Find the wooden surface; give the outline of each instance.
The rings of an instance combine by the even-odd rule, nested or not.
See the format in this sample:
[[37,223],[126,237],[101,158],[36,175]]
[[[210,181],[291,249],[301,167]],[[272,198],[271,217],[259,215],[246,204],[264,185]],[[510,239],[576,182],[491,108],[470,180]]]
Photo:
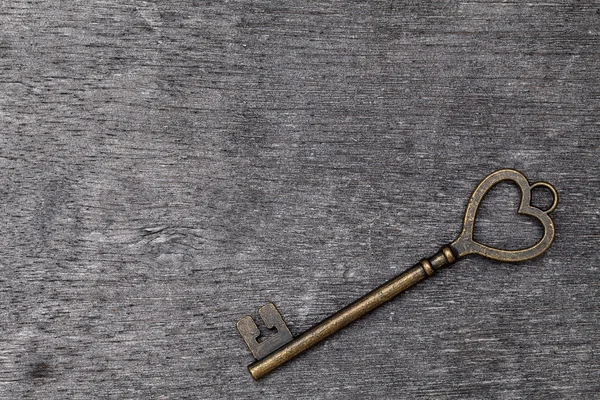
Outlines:
[[[0,3],[0,390],[1,399],[432,399],[598,399],[600,395],[599,329],[600,145],[600,4],[596,1],[497,2],[493,1],[209,2],[71,1],[5,1]],[[472,257],[429,279],[260,382],[253,382],[245,368],[253,359],[235,329],[235,321],[269,301],[276,303],[295,335],[439,248],[459,234],[464,207],[473,188],[488,172],[505,167],[519,168],[531,181],[548,180],[558,188],[562,199],[554,214],[558,239],[546,255],[514,266]],[[513,247],[532,242],[542,233],[534,221],[515,217],[518,189],[505,184],[492,191],[478,222],[478,236],[489,243]],[[540,205],[549,205],[547,192],[535,194]]]

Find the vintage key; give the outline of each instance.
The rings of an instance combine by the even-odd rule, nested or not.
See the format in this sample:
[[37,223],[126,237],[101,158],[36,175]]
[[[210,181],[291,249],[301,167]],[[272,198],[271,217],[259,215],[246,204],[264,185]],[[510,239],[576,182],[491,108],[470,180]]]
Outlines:
[[[254,379],[259,379],[374,309],[385,303],[414,285],[430,276],[443,267],[451,265],[458,259],[471,254],[478,254],[498,261],[516,262],[531,259],[542,254],[550,247],[555,235],[554,223],[548,214],[555,210],[558,204],[558,194],[555,188],[547,182],[538,182],[530,185],[524,175],[513,169],[503,169],[488,175],[475,189],[467,205],[461,234],[450,244],[442,247],[438,253],[423,260],[308,330],[294,339],[278,311],[272,303],[261,308],[259,313],[268,328],[276,328],[278,332],[259,343],[256,339],[260,334],[256,325],[250,316],[242,318],[236,325],[257,361],[249,365],[248,369]],[[522,197],[517,213],[532,216],[540,221],[544,229],[544,234],[539,242],[528,248],[516,250],[503,250],[487,246],[475,241],[473,237],[474,221],[482,198],[492,187],[502,181],[513,181],[521,190]],[[550,190],[553,195],[553,203],[546,211],[531,205],[531,188],[544,187]]]

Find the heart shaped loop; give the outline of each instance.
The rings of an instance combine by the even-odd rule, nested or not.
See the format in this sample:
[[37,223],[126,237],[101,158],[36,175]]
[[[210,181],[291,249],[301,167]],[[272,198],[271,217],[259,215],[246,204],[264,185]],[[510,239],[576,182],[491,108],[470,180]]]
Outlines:
[[[496,260],[510,262],[516,262],[534,258],[542,254],[550,247],[555,235],[554,223],[548,214],[556,209],[558,202],[558,194],[555,188],[547,182],[538,182],[530,185],[524,175],[514,169],[503,169],[494,172],[483,179],[474,191],[468,203],[465,214],[462,232],[458,238],[450,245],[457,256],[461,257],[470,254],[478,254]],[[490,247],[477,242],[473,238],[474,222],[480,202],[488,191],[499,182],[508,180],[516,183],[521,190],[522,197],[517,213],[532,216],[540,221],[544,229],[544,233],[542,239],[534,245],[528,248],[515,250],[506,250]],[[552,192],[554,199],[552,206],[545,211],[531,205],[531,189],[542,186],[548,189]]]

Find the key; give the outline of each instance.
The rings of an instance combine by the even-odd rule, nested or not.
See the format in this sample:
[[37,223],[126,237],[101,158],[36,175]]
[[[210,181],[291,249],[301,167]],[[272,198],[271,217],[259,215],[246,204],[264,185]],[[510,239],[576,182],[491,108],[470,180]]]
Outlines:
[[[392,299],[409,288],[433,275],[442,268],[452,264],[462,257],[475,254],[499,261],[516,262],[532,259],[544,253],[552,244],[555,234],[554,223],[548,214],[554,211],[558,204],[558,194],[555,188],[547,182],[537,182],[530,185],[524,175],[513,169],[503,169],[494,172],[484,178],[474,191],[467,205],[461,234],[451,243],[442,247],[440,251],[429,258],[425,258],[415,265],[360,298],[293,339],[286,324],[274,305],[270,303],[260,309],[259,314],[268,328],[276,328],[277,332],[260,343],[256,340],[260,333],[253,319],[249,315],[238,321],[237,328],[256,359],[248,368],[253,378],[258,380],[279,367],[371,311]],[[482,199],[491,188],[501,181],[512,181],[520,188],[522,197],[517,213],[525,215],[530,215],[540,222],[544,230],[543,237],[531,247],[517,250],[507,250],[490,247],[475,241],[473,237],[474,223],[478,208]],[[553,194],[553,203],[548,209],[544,210],[531,205],[531,190],[537,187],[545,187]]]

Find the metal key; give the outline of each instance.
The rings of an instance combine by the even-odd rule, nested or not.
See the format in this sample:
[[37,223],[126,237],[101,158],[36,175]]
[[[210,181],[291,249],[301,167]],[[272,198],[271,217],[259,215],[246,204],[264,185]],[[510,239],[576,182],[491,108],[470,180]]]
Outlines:
[[[259,313],[268,328],[276,328],[277,332],[260,343],[256,339],[261,334],[251,317],[247,316],[238,321],[237,327],[257,361],[248,366],[248,370],[254,379],[259,379],[374,309],[380,306],[419,282],[434,274],[438,270],[453,263],[466,255],[477,254],[499,261],[516,262],[527,260],[539,256],[549,248],[554,238],[555,232],[554,223],[548,214],[555,210],[558,204],[558,194],[555,188],[547,182],[538,182],[530,185],[524,175],[513,169],[503,169],[488,175],[475,189],[467,205],[461,234],[450,244],[442,247],[438,253],[423,260],[306,331],[294,339],[282,318],[272,302],[261,308]],[[544,229],[543,237],[539,242],[528,248],[516,250],[503,250],[487,246],[477,242],[473,239],[474,222],[480,202],[486,193],[497,183],[508,180],[515,183],[521,190],[522,198],[517,213],[532,216],[540,221]],[[553,195],[553,203],[546,211],[531,205],[531,188],[544,187],[550,190]]]

